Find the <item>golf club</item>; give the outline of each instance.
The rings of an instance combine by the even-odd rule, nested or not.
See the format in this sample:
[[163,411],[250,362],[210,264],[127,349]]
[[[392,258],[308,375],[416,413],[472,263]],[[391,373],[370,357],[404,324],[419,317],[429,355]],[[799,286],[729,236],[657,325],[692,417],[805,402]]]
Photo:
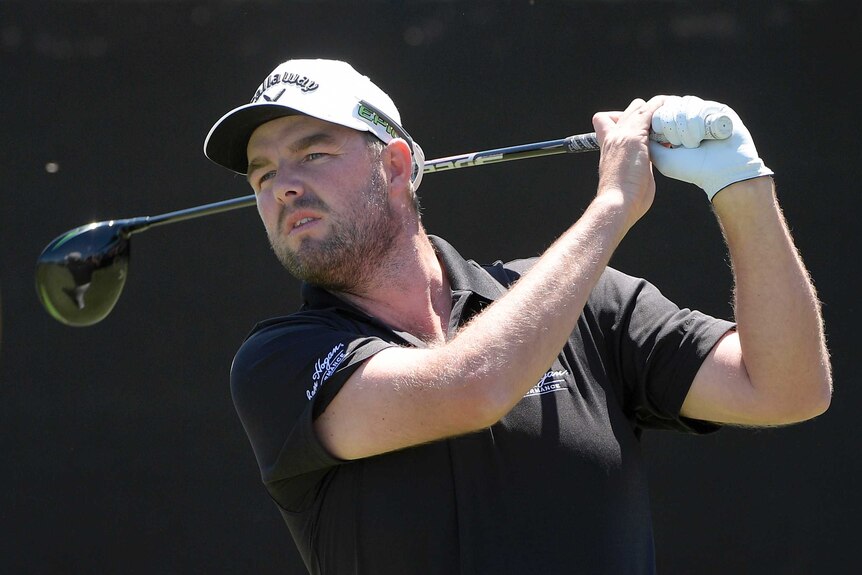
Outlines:
[[[75,228],[57,237],[46,246],[38,258],[36,266],[36,290],[41,303],[49,314],[63,324],[78,327],[90,326],[101,321],[111,312],[119,298],[127,278],[130,254],[130,236],[150,228],[254,205],[256,201],[254,194],[241,197],[153,216],[97,222]],[[595,133],[587,133],[559,139],[469,153],[426,161],[423,174],[508,161],[565,153],[575,153],[599,150],[599,145]],[[706,132],[715,139],[729,138],[732,129],[731,120],[725,116],[706,119],[706,124],[713,127]]]

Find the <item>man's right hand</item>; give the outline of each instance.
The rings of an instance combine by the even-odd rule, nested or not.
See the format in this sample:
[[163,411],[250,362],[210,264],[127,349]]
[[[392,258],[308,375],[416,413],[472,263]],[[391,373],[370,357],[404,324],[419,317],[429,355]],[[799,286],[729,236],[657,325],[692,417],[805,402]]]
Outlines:
[[649,152],[649,135],[653,114],[663,103],[665,96],[656,96],[647,101],[635,98],[624,112],[598,112],[593,117],[593,124],[602,149],[599,164],[599,181],[597,197],[619,201],[621,206],[627,209],[629,229],[651,208],[655,192],[655,183],[652,171]]

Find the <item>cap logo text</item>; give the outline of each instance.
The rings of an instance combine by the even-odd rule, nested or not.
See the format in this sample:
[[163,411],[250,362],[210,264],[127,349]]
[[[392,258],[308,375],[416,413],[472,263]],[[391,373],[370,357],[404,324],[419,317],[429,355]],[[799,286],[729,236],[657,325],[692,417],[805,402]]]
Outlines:
[[384,131],[394,138],[399,136],[396,130],[388,121],[384,119],[375,111],[361,104],[358,107],[358,116],[375,127],[379,126],[383,127]]
[[[250,103],[256,103],[270,87],[281,85],[290,85],[298,87],[303,93],[312,92],[318,88],[319,84],[315,82],[306,76],[294,73],[283,73],[285,74],[274,73],[268,77],[257,89]],[[276,101],[284,92],[283,90],[278,96],[271,98],[266,97],[266,101]]]

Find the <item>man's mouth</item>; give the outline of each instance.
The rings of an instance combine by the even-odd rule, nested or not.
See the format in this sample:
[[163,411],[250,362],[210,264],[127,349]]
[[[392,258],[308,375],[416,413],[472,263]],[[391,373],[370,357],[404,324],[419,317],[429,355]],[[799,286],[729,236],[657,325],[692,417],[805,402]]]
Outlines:
[[319,217],[307,216],[299,219],[292,223],[288,222],[287,235],[290,235],[297,232],[314,225],[314,223],[320,221]]
[[296,229],[310,222],[315,221],[316,221],[316,218],[306,217],[299,220],[293,225],[293,229]]

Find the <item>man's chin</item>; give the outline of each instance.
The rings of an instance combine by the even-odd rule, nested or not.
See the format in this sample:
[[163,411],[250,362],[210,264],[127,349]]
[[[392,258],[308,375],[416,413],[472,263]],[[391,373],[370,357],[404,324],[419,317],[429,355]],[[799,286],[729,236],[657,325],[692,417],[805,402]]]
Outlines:
[[319,283],[327,274],[327,270],[321,268],[320,264],[321,258],[311,246],[307,245],[306,239],[302,241],[306,245],[301,245],[299,250],[292,250],[283,245],[273,245],[273,250],[277,258],[285,269],[292,275],[298,279],[315,283]]

